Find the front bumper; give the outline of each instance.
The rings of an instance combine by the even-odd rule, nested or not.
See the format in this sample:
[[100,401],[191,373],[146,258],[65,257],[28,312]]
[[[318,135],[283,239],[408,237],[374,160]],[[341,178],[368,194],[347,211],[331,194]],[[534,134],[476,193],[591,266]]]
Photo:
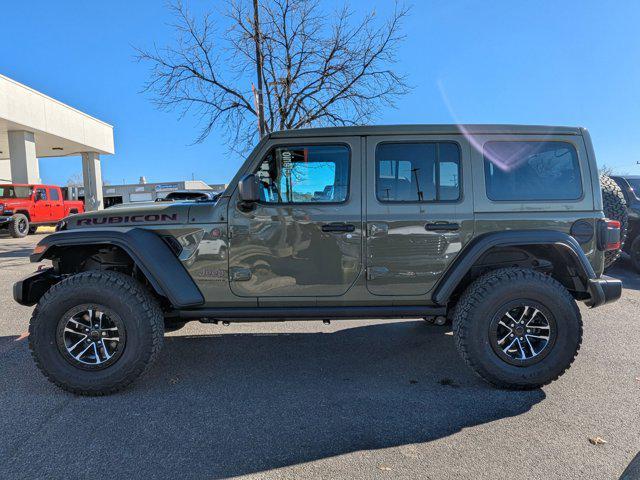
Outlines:
[[13,296],[15,301],[21,305],[30,306],[35,305],[51,286],[60,281],[62,277],[56,274],[53,268],[45,268],[37,271],[17,282],[13,286]]
[[13,220],[12,216],[0,215],[0,226],[4,226],[4,225],[9,223]]
[[621,297],[622,291],[622,281],[605,275],[600,276],[602,277],[588,280],[588,288],[590,295],[590,299],[585,303],[592,308],[597,307],[617,300]]

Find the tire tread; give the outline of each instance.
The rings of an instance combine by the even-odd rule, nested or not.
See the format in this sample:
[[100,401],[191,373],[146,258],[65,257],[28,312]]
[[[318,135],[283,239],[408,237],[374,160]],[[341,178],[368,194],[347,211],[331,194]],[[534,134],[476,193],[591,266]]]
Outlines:
[[[164,337],[164,319],[158,303],[144,288],[140,283],[130,276],[115,271],[89,271],[70,276],[50,288],[40,300],[34,310],[29,325],[29,348],[39,370],[51,381],[63,389],[79,395],[92,396],[108,395],[119,391],[125,388],[137,378],[147,373],[158,357],[162,348]],[[102,288],[118,291],[120,295],[128,297],[126,301],[139,306],[151,328],[152,336],[152,341],[148,349],[137,352],[137,356],[126,373],[119,381],[100,385],[93,388],[79,388],[52,375],[41,361],[36,350],[35,326],[38,321],[39,312],[47,308],[48,304],[63,295],[73,295],[74,290],[89,282],[97,284]]]
[[[574,300],[564,286],[552,277],[530,269],[510,267],[493,270],[481,276],[473,282],[461,296],[455,308],[453,322],[453,330],[457,350],[467,365],[478,375],[497,387],[515,390],[526,390],[539,387],[550,383],[556,380],[568,369],[575,359],[581,346],[583,331],[580,311]],[[479,307],[487,296],[500,284],[516,282],[520,280],[541,282],[555,289],[564,300],[572,305],[579,322],[579,335],[577,348],[569,363],[552,378],[541,384],[532,385],[526,382],[504,382],[494,376],[489,375],[480,368],[468,351],[469,335],[469,320],[473,311]]]

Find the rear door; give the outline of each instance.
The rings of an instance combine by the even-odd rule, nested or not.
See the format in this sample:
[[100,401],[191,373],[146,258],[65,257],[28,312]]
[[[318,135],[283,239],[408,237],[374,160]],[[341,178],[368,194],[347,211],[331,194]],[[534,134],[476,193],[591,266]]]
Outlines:
[[366,164],[366,222],[367,234],[366,247],[367,289],[375,295],[425,295],[431,290],[465,245],[472,239],[474,227],[473,200],[469,146],[462,135],[438,136],[410,136],[368,137],[366,144],[367,157]]
[[273,304],[283,297],[308,297],[301,302],[315,302],[315,297],[342,295],[354,284],[362,267],[361,140],[358,136],[338,139],[301,139],[273,140],[267,143],[251,169],[261,180],[261,199],[250,211],[239,205],[237,188],[229,203],[230,244],[229,249],[229,271],[231,291],[238,296],[259,298],[259,304]]
[[49,200],[51,205],[50,210],[50,221],[57,221],[61,219],[65,216],[64,208],[64,204],[62,199],[60,189],[57,187],[48,187]]

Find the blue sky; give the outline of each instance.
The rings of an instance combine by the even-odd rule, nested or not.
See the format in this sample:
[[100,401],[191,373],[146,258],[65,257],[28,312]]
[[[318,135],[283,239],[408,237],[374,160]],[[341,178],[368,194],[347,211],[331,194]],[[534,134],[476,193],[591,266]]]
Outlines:
[[[586,126],[591,132],[599,162],[614,167],[617,171],[640,174],[640,79],[640,1],[495,1],[416,0],[405,26],[406,39],[398,55],[398,68],[407,74],[415,90],[398,102],[398,109],[381,111],[375,123],[511,123],[574,125]],[[115,126],[116,155],[103,158],[103,177],[112,183],[135,182],[142,174],[150,181],[170,181],[194,177],[213,183],[227,182],[244,159],[228,152],[221,135],[214,131],[204,143],[192,145],[199,129],[193,118],[179,119],[177,113],[158,112],[140,91],[147,76],[147,66],[134,62],[134,47],[168,43],[173,35],[166,5],[160,0],[92,2],[63,0],[6,3],[2,5],[3,25],[0,31],[0,72],[107,122]],[[42,181],[64,184],[72,174],[81,172],[80,158],[41,159]],[[354,0],[350,3],[358,13],[375,7],[382,17],[394,6],[390,0]],[[194,11],[219,7],[220,1],[190,0]],[[329,10],[340,2],[332,0],[323,2]]]

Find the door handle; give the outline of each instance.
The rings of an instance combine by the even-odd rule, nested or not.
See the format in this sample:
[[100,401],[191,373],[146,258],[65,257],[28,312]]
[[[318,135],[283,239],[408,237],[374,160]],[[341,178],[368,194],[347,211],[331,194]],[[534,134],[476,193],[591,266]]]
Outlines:
[[439,222],[427,223],[424,228],[428,231],[457,231],[460,229],[460,225],[458,223]]
[[322,232],[335,232],[346,233],[355,231],[355,225],[351,224],[341,223],[332,223],[328,224],[322,225]]

